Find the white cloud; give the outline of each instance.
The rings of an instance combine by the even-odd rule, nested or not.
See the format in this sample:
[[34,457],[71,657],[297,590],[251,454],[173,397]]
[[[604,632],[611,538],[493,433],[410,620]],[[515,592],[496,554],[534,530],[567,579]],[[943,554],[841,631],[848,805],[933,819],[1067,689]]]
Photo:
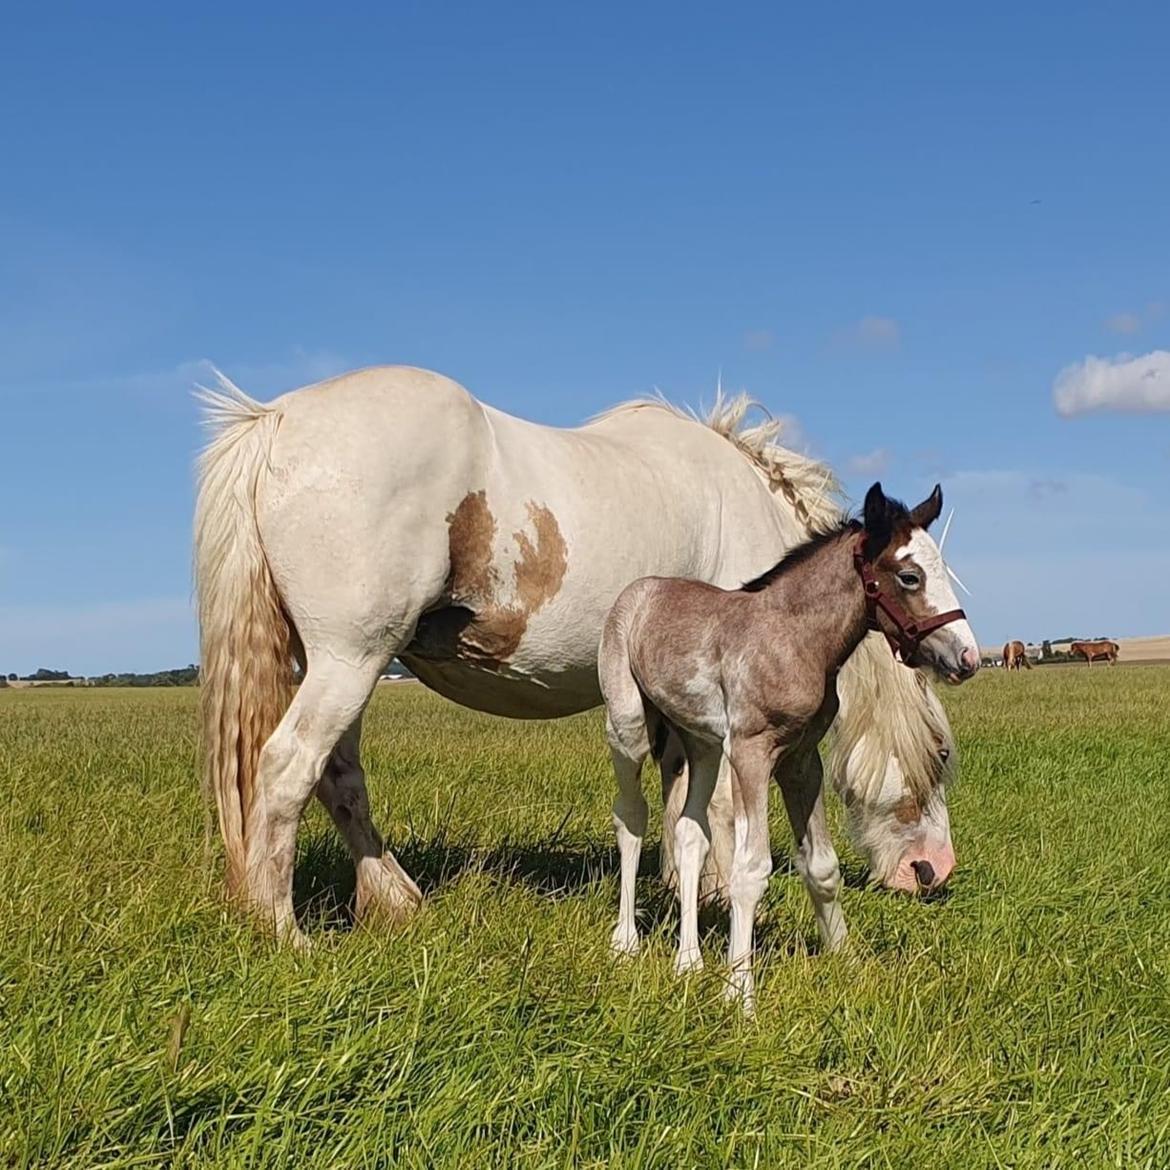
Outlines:
[[1127,335],[1135,334],[1145,327],[1154,323],[1165,315],[1168,306],[1163,302],[1156,301],[1148,303],[1143,312],[1122,312],[1111,315],[1105,322],[1106,328],[1112,332]]
[[745,331],[743,338],[743,347],[749,352],[764,352],[772,348],[776,340],[775,332],[770,329],[753,329]]
[[1112,332],[1129,335],[1139,332],[1142,326],[1142,319],[1139,315],[1131,313],[1118,313],[1109,317],[1106,321],[1106,328]]
[[898,321],[890,317],[872,315],[868,315],[841,329],[834,336],[834,342],[838,347],[865,350],[871,352],[890,352],[899,348],[901,341],[901,330]]
[[1091,355],[1061,371],[1053,384],[1053,398],[1056,409],[1064,418],[1101,409],[1138,413],[1170,411],[1170,351],[1155,350],[1145,355],[1120,354],[1113,358],[1104,358]]
[[1049,477],[1033,479],[1028,486],[1028,492],[1031,498],[1037,501],[1042,501],[1053,496],[1060,495],[1068,492],[1069,486],[1065,480]]
[[878,448],[868,453],[854,456],[847,461],[847,468],[850,473],[859,476],[879,475],[886,471],[892,460],[890,452],[884,448]]

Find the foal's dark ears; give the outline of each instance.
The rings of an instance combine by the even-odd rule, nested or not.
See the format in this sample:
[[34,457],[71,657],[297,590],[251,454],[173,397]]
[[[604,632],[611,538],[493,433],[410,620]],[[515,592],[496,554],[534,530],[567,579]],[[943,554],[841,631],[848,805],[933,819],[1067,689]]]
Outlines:
[[892,537],[895,520],[895,510],[900,511],[899,506],[885,495],[880,482],[875,482],[866,494],[863,509],[863,523],[867,538],[866,543],[866,554],[869,559],[875,558],[886,546]]
[[930,496],[911,511],[910,518],[912,526],[925,529],[938,518],[941,513],[943,501],[941,485],[936,484]]

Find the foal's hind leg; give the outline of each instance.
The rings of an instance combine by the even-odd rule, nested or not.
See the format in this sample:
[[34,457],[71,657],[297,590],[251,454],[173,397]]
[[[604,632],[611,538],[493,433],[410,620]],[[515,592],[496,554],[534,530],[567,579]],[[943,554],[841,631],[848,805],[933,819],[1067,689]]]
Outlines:
[[611,937],[611,948],[617,954],[636,954],[640,947],[635,915],[636,903],[636,879],[649,811],[641,786],[641,769],[645,753],[639,758],[628,753],[624,747],[616,746],[611,738],[611,754],[618,786],[618,792],[613,805],[613,818],[620,858],[620,883],[619,918]]
[[675,828],[675,853],[678,869],[680,912],[679,948],[676,963],[676,972],[680,974],[704,966],[698,938],[698,898],[701,873],[710,847],[711,829],[708,814],[708,806],[717,781],[723,746],[685,738],[688,764],[688,786],[687,797]]
[[612,950],[618,954],[634,954],[640,949],[635,916],[636,879],[648,817],[648,808],[641,785],[641,768],[650,748],[648,729],[641,694],[631,675],[628,685],[608,688],[606,729],[618,790],[613,806],[613,820],[619,849],[621,878],[618,921],[611,937]]
[[317,792],[318,798],[327,810],[347,844],[356,866],[356,914],[359,919],[369,918],[394,923],[407,919],[420,905],[422,896],[417,886],[385,847],[381,836],[372,821],[364,772],[360,759],[361,717],[344,734],[327,761]]

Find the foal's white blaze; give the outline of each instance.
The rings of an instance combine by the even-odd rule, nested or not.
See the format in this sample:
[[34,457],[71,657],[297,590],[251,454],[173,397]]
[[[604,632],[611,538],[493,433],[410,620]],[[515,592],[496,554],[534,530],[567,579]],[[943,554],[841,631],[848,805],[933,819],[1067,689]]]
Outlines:
[[[950,681],[958,681],[974,673],[980,662],[978,645],[970,625],[964,618],[941,627],[922,641],[922,651],[939,675]],[[918,528],[913,531],[910,541],[895,553],[896,560],[913,560],[921,569],[924,577],[922,586],[927,602],[934,614],[960,608],[939,549],[925,529]]]

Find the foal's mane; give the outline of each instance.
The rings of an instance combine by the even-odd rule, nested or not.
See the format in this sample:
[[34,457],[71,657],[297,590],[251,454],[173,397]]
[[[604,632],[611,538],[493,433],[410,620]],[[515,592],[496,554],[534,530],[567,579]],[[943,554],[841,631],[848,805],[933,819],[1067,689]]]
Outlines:
[[791,549],[774,566],[755,578],[745,583],[741,588],[744,592],[760,592],[770,585],[793,568],[808,561],[821,549],[846,533],[859,533],[863,528],[857,520],[843,520],[834,527],[812,536],[807,540]]

